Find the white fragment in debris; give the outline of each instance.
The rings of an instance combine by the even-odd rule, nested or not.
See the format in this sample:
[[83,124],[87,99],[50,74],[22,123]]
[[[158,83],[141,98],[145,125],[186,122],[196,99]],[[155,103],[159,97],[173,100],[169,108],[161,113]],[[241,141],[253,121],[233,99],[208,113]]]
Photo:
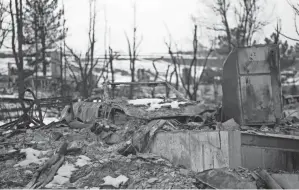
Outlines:
[[96,187],[91,187],[93,188],[89,188],[89,190],[100,190],[100,188]]
[[77,166],[81,167],[86,165],[90,163],[90,158],[86,157],[88,156],[80,155],[79,158],[75,164]]
[[70,178],[73,171],[77,170],[73,164],[65,163],[67,164],[62,165],[57,172],[57,175],[64,177],[66,177]]
[[120,188],[118,187],[122,184],[125,184],[128,180],[128,178],[126,176],[122,175],[121,175],[116,178],[114,178],[110,176],[108,176],[102,179],[105,181],[104,184],[101,185],[111,185],[117,188]]
[[186,104],[186,102],[182,102],[174,101],[170,103],[156,104],[151,104],[149,108],[147,109],[150,111],[157,109],[161,109],[160,108],[165,106],[169,106],[173,109],[178,109],[179,107],[179,105]]
[[73,171],[77,170],[73,164],[69,164],[68,162],[61,166],[57,172],[57,174],[49,184],[47,184],[46,188],[52,188],[57,186],[62,185],[68,182],[71,176]]
[[50,183],[45,186],[46,188],[50,188],[59,187],[59,186],[64,184],[68,182],[69,180],[69,178],[57,175],[56,175]]
[[32,122],[31,124],[30,122],[29,127],[34,127],[35,126]]
[[163,102],[163,99],[153,99],[155,98],[151,99],[147,99],[145,98],[146,99],[141,99],[129,100],[128,102],[129,104],[138,105],[144,105],[153,104],[157,104]]
[[233,118],[231,119],[226,121],[221,124],[221,127],[222,125],[223,129],[228,130],[237,130],[241,127],[240,126],[238,123],[237,124]]
[[10,130],[7,130],[9,131],[5,131],[2,133],[3,135],[8,134],[14,131]]
[[19,152],[23,153],[23,151],[26,155],[26,159],[22,161],[15,165],[14,166],[14,167],[21,166],[26,166],[32,163],[41,164],[45,162],[48,158],[37,158],[40,156],[47,153],[47,151],[41,151],[30,148],[25,148],[27,149],[21,149],[21,151]]
[[57,122],[60,121],[56,118],[52,117],[45,117],[43,121],[44,124],[47,125],[53,122]]
[[14,149],[10,149],[9,151],[8,149],[8,153],[16,152],[18,150]]

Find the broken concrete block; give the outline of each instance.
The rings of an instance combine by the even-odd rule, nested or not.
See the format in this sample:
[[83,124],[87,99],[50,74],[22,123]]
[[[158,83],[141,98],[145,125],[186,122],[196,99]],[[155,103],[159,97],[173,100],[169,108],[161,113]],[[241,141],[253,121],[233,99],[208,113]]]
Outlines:
[[102,139],[105,139],[111,135],[112,135],[113,132],[110,131],[108,132],[103,131],[100,135],[101,140]]
[[298,189],[299,187],[299,174],[273,174],[271,175],[274,180],[284,189]]
[[222,169],[215,169],[207,170],[203,172],[199,173],[195,176],[198,180],[203,182],[210,186],[211,187],[217,189],[257,189],[257,187],[254,181],[245,181],[241,179],[241,177],[233,173],[228,171],[228,170],[224,168]]
[[51,133],[51,136],[54,141],[57,141],[63,136],[62,133],[54,131],[54,132]]
[[263,124],[260,128],[260,131],[266,132],[270,131],[269,127],[268,127],[264,125]]
[[105,140],[105,142],[109,145],[117,144],[121,142],[123,139],[121,136],[115,133],[113,133],[110,137]]
[[159,178],[150,178],[147,182],[151,184],[159,180],[157,179]]
[[82,149],[83,145],[76,141],[72,141],[74,142],[69,143],[69,145],[67,149],[68,150],[78,150],[78,151]]

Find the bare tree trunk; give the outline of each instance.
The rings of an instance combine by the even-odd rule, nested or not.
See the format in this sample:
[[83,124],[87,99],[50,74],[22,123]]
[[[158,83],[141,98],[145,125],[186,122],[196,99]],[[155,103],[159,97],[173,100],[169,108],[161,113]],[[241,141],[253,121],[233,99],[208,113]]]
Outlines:
[[41,31],[41,38],[42,50],[42,54],[43,70],[43,75],[46,76],[47,72],[47,68],[46,53],[46,40],[44,26],[43,27]]
[[1,48],[2,47],[7,36],[9,31],[10,30],[3,25],[5,25],[5,21],[6,15],[9,11],[7,11],[8,7],[7,6],[4,2],[5,1],[1,1],[0,4],[0,50]]
[[64,94],[63,93],[63,50],[61,45],[60,50],[60,86],[61,90],[60,88],[61,94],[62,98]]
[[[111,47],[109,47],[109,61],[111,76],[111,82],[114,83],[115,81],[114,71],[113,62],[114,58],[113,51]],[[112,90],[111,88],[112,94],[112,98],[114,98],[115,94],[114,95],[115,87],[116,86],[112,85]]]
[[[18,91],[19,99],[20,99],[24,115],[26,112],[25,105],[23,101],[25,89],[24,81],[23,60],[23,9],[22,0],[15,0],[15,6],[14,4],[15,11],[15,15],[14,13],[12,4],[12,0],[10,0],[9,6],[10,6],[11,21],[12,27],[12,39],[11,41],[12,45],[12,49],[14,56],[18,72],[18,80],[17,78]],[[15,40],[17,36],[18,44],[17,48]]]

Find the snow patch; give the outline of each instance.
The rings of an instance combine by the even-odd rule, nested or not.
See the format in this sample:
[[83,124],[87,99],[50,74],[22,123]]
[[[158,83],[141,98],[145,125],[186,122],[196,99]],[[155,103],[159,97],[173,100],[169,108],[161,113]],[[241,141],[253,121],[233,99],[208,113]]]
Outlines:
[[73,171],[77,170],[73,164],[65,163],[65,164],[61,166],[57,172],[57,174],[50,183],[46,185],[46,188],[50,188],[57,187],[66,183],[70,181],[69,180],[73,172]]
[[[5,131],[2,133],[3,135],[8,134],[14,131],[10,130],[7,130],[9,131]],[[0,123],[0,125],[1,125],[1,124]]]
[[108,176],[102,179],[105,181],[104,184],[101,185],[111,185],[115,187],[116,188],[120,188],[118,187],[122,184],[125,184],[128,180],[128,178],[126,176],[122,175],[121,175],[116,178],[114,178],[110,176]]
[[129,104],[138,105],[143,105],[154,104],[158,104],[164,101],[162,100],[164,99],[136,99],[134,100],[129,100],[128,102]]
[[25,153],[26,155],[26,159],[20,162],[13,167],[22,166],[27,166],[32,163],[41,164],[45,162],[48,158],[38,158],[41,156],[47,153],[49,151],[41,151],[30,148],[25,148],[27,149],[21,149],[20,153]]
[[56,122],[60,121],[56,118],[52,117],[45,117],[43,121],[45,125],[47,125],[53,122]]
[[77,170],[73,164],[65,163],[67,164],[65,164],[59,168],[58,172],[57,170],[57,175],[64,177],[66,177],[70,178],[73,171]]
[[75,164],[77,166],[81,167],[86,165],[89,164],[91,159],[84,155],[80,155],[79,158]]
[[165,106],[169,106],[173,109],[178,109],[180,105],[186,104],[186,102],[182,102],[174,101],[170,103],[156,104],[151,104],[149,108],[148,107],[148,111],[152,111],[156,109],[160,109],[160,108]]

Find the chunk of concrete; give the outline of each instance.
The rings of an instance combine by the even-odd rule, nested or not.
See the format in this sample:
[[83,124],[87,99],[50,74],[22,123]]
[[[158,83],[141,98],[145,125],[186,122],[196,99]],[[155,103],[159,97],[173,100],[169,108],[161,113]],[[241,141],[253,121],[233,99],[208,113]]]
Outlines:
[[180,131],[158,132],[155,137],[151,146],[150,151],[155,154],[167,159],[177,166],[184,166],[184,168],[189,169],[196,172],[201,172],[205,170],[216,168],[221,168],[225,167],[236,168],[241,166],[241,136],[240,131],[210,131],[206,132],[194,130],[192,131]]
[[274,180],[284,189],[298,189],[299,187],[299,174],[273,174],[271,175]]
[[240,130],[240,125],[238,123],[237,124],[233,118],[229,120],[224,122],[223,124],[222,122],[222,128],[225,130]]
[[196,178],[200,181],[203,182],[213,188],[218,189],[257,189],[255,182],[242,180],[239,176],[235,175],[224,168],[222,169],[215,169],[209,170],[196,174]]

